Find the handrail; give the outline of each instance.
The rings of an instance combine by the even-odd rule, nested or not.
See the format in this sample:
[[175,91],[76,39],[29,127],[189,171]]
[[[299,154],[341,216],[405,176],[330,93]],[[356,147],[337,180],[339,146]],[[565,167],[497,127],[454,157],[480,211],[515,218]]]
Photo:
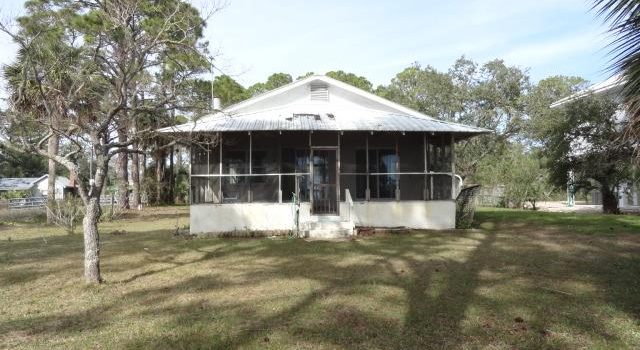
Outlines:
[[345,200],[348,205],[349,217],[349,221],[353,223],[352,210],[354,203],[350,194],[350,192],[348,188],[345,188]]

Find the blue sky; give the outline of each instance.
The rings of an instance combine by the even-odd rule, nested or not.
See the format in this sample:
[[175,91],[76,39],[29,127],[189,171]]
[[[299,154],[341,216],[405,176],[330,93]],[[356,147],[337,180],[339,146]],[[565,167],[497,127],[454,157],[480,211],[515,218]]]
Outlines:
[[[536,81],[550,75],[578,75],[594,82],[605,79],[608,75],[605,69],[608,61],[606,28],[590,9],[590,2],[582,0],[521,0],[381,1],[313,1],[271,0],[267,1],[227,0],[223,9],[211,17],[206,33],[219,68],[246,86],[266,79],[272,72],[286,72],[295,77],[309,71],[319,73],[339,69],[365,76],[376,85],[388,83],[393,76],[414,62],[446,70],[461,54],[479,62],[501,57],[509,64],[529,69],[532,79]],[[0,0],[1,19],[5,19],[19,13],[21,1]],[[1,38],[0,63],[10,62],[13,52],[6,38]],[[203,9],[211,9],[211,1],[193,0],[194,6]]]

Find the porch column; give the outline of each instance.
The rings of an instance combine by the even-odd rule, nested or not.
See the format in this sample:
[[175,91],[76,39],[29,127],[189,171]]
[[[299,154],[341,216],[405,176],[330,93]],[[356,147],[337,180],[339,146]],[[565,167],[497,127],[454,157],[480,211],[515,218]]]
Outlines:
[[[249,140],[249,175],[251,175],[252,175],[252,132],[250,131],[248,132]],[[253,177],[249,176],[248,187],[248,202],[251,203],[252,201],[252,188],[251,188]]]
[[[396,164],[396,173],[400,173],[400,167],[399,146],[399,137],[400,136],[396,135],[395,140],[395,144]],[[396,175],[396,180],[395,197],[396,201],[400,201],[400,189],[399,185],[400,179],[400,175]],[[404,135],[404,132],[401,134]]]
[[223,197],[222,188],[223,176],[222,178],[223,170],[222,152],[223,142],[222,137],[222,133],[218,132],[219,153],[219,203],[223,203]]
[[457,195],[455,187],[455,159],[456,161],[455,154],[455,142],[454,135],[455,134],[451,133],[451,179],[452,183],[451,194],[451,199],[455,200]]
[[[278,194],[278,203],[282,203],[282,183],[281,181],[282,177],[281,172],[282,174],[282,146],[281,135],[282,135],[281,131],[279,131],[278,142],[278,155],[277,153],[278,161]],[[294,182],[298,182],[295,176],[294,177]],[[295,168],[294,171],[295,173]]]
[[424,177],[423,198],[425,201],[428,199],[428,195],[427,188],[428,190],[428,185],[427,180],[428,182],[428,178],[427,171],[428,173],[427,162],[428,161],[427,154],[427,150],[426,133],[423,133],[423,143],[424,163],[424,173],[425,173]]
[[341,196],[340,178],[341,168],[340,170],[341,162],[340,158],[341,148],[341,136],[342,132],[340,130],[338,133],[337,147],[338,146],[336,154],[336,188],[336,195],[338,208],[338,213],[340,213],[339,209]]
[[366,167],[365,171],[366,175],[366,180],[365,199],[366,201],[370,201],[370,192],[369,165],[369,135],[367,132],[365,140],[365,151]]
[[207,196],[211,195],[211,202],[213,202],[213,195],[211,187],[211,183],[210,170],[210,152],[211,154],[210,147],[211,143],[207,141],[207,153],[206,151],[207,157],[207,163],[206,161],[207,169],[207,173],[206,171],[207,176],[206,178],[207,184],[204,201],[207,202]]

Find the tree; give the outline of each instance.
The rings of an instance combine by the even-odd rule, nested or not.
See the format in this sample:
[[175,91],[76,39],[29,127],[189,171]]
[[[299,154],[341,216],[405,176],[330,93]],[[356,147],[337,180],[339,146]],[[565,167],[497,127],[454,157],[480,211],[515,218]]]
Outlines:
[[315,74],[314,72],[308,72],[304,74],[297,77],[296,80],[296,81],[299,80],[309,77]]
[[611,98],[593,96],[590,96],[571,102],[562,107],[561,118],[546,119],[550,125],[546,129],[546,134],[543,140],[543,151],[550,161],[551,179],[558,186],[566,186],[569,171],[573,171],[575,175],[576,187],[589,189],[592,185],[592,180],[596,182],[602,194],[603,208],[604,213],[619,213],[616,189],[622,182],[631,178],[633,149],[631,141],[621,142],[620,137],[626,125],[625,121],[618,112],[618,106]]
[[214,96],[220,98],[221,104],[223,108],[242,101],[250,97],[246,89],[240,84],[232,78],[227,75],[215,76],[212,87],[212,85],[210,80],[206,80],[198,79],[194,80],[194,84],[193,95],[194,93],[193,103],[196,103],[204,101],[208,104],[211,104],[211,98],[212,88]]
[[537,202],[542,199],[548,197],[552,192],[554,188],[549,181],[549,173],[540,157],[532,152],[526,151],[524,147],[517,143],[507,145],[504,153],[489,156],[480,165],[475,180],[486,186],[495,186],[499,185],[504,186],[504,197],[505,205],[512,205],[516,207],[524,208],[527,203],[530,203],[533,210],[537,210]]
[[634,145],[636,152],[640,151],[640,103],[640,20],[640,7],[637,0],[594,0],[593,7],[605,21],[610,23],[610,30],[615,40],[611,43],[613,56],[612,70],[621,74],[625,79],[622,94],[628,115],[629,121],[626,128],[626,139]]
[[[18,45],[20,58],[9,69],[8,76],[12,77],[10,108],[2,125],[10,127],[11,133],[4,129],[0,138],[5,146],[13,150],[36,153],[65,167],[72,177],[78,178],[78,193],[84,205],[83,229],[85,253],[85,280],[90,283],[98,283],[102,280],[100,270],[98,220],[101,214],[100,197],[106,183],[110,160],[121,153],[131,153],[131,144],[154,134],[152,128],[137,129],[122,143],[117,136],[117,130],[129,119],[179,106],[175,86],[179,86],[205,71],[208,65],[201,40],[204,21],[193,7],[181,0],[170,0],[159,2],[149,0],[97,1],[84,1],[58,0],[52,1],[27,2],[26,18],[53,18],[58,15],[61,21],[49,21],[50,27],[34,33],[27,30],[27,21],[19,21],[19,31],[14,33],[3,25],[1,29]],[[94,153],[95,166],[91,181],[79,177],[81,154]],[[60,154],[52,154],[44,146],[53,135],[58,136],[70,151]],[[58,74],[63,74],[68,91],[64,98],[58,99],[55,82]],[[27,132],[35,126],[44,132],[35,143],[28,141]],[[139,91],[151,97],[144,104],[134,105],[129,103]],[[51,59],[51,43],[46,41],[54,41],[63,57],[60,61]],[[54,118],[58,111],[63,111],[60,125]],[[25,103],[36,104],[42,108],[25,108]],[[148,84],[136,84],[140,80],[152,77]],[[36,93],[25,98],[32,90]],[[58,34],[51,38],[50,32]]]
[[17,152],[11,150],[0,145],[0,177],[40,177],[47,169],[45,162],[42,157],[36,155]]
[[501,60],[493,60],[481,65],[461,56],[447,72],[440,72],[428,66],[423,69],[420,65],[415,64],[396,75],[389,86],[378,88],[376,92],[382,96],[415,109],[435,118],[472,125],[494,130],[494,134],[479,136],[459,143],[456,149],[456,171],[464,178],[473,177],[483,159],[492,153],[500,153],[508,143],[519,138],[526,120],[525,97],[530,87],[528,73],[517,67],[508,66]]
[[328,71],[325,75],[332,78],[343,82],[368,92],[372,92],[372,83],[363,76],[358,76],[352,73],[348,73],[341,70],[336,71]]
[[541,80],[534,86],[526,97],[526,111],[528,118],[527,122],[525,126],[524,135],[529,141],[535,144],[540,144],[550,134],[550,130],[558,118],[563,118],[563,112],[561,108],[549,108],[553,103],[559,100],[579,91],[584,88],[587,81],[580,77],[568,76],[553,76]]
[[252,97],[272,90],[290,83],[293,81],[291,75],[284,73],[275,73],[270,75],[265,83],[257,83],[251,86],[247,89],[248,97]]
[[[30,2],[26,5],[33,10],[42,14],[38,16],[26,16],[18,19],[24,34],[32,36],[41,35],[39,54],[50,61],[49,69],[50,73],[47,77],[47,83],[51,88],[46,91],[48,98],[55,102],[48,106],[49,110],[50,122],[55,128],[62,127],[61,121],[65,96],[69,93],[66,74],[65,59],[72,59],[76,52],[70,48],[59,45],[59,39],[62,34],[60,30],[56,30],[55,25],[61,22],[61,16],[49,10],[46,2]],[[23,110],[36,113],[46,107],[31,97],[40,93],[34,83],[23,86],[20,102]],[[56,200],[55,195],[56,172],[57,168],[54,160],[48,159],[48,182],[47,201],[50,205]],[[20,68],[25,66],[26,62],[29,58],[19,54],[16,63],[5,70],[5,77],[10,84],[15,84],[21,73]],[[60,144],[59,135],[53,134],[47,141],[47,152],[51,154],[57,154]],[[52,212],[47,211],[47,224],[53,224]],[[37,127],[30,131],[36,136],[43,130]]]

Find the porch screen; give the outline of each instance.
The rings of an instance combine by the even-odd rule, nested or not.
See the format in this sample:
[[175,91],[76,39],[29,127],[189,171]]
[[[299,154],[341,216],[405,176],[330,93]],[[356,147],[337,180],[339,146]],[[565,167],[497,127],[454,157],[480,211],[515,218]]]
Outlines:
[[380,132],[376,133],[345,133],[341,136],[341,190],[343,199],[348,188],[353,200],[446,200],[452,197],[453,158],[451,134],[403,133]]
[[208,203],[230,203],[263,202],[275,203],[292,200],[294,193],[302,201],[308,201],[309,165],[309,134],[305,132],[282,133],[278,132],[231,132],[219,134],[219,141],[208,144],[193,144],[191,150],[191,204]]

